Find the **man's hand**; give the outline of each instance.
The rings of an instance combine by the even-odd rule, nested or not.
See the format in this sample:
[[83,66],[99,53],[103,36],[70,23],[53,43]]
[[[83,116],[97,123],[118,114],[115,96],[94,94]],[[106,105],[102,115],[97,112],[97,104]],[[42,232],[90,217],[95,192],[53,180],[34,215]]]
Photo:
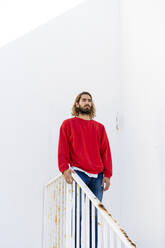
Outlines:
[[[101,183],[102,188],[103,186],[104,188],[103,189],[103,191],[105,191],[109,189],[110,185],[110,179],[106,177],[104,177],[102,181],[102,185]],[[105,182],[105,185],[106,183],[105,188],[104,185]]]
[[63,173],[65,179],[68,184],[72,184],[73,180],[72,175],[71,177],[71,173],[75,173],[74,170],[73,170],[69,168],[70,169],[65,170]]

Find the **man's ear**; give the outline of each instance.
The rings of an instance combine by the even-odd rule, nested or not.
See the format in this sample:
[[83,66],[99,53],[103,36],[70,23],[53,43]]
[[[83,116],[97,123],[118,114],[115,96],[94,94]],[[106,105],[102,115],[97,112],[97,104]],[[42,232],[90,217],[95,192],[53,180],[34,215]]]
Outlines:
[[76,102],[76,107],[79,107],[79,103]]

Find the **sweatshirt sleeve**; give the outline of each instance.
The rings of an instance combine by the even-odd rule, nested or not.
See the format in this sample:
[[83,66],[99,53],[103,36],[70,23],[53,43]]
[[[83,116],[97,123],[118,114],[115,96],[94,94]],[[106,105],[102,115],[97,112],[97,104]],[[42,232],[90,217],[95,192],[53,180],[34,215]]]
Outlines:
[[102,131],[101,144],[101,148],[100,150],[103,163],[104,167],[103,174],[104,172],[104,176],[110,178],[112,175],[112,160],[110,147],[107,135],[105,129],[104,125]]
[[61,126],[60,129],[59,135],[58,150],[58,165],[59,169],[62,173],[67,169],[69,168],[69,163],[70,159],[69,152],[69,135],[67,123],[64,121]]

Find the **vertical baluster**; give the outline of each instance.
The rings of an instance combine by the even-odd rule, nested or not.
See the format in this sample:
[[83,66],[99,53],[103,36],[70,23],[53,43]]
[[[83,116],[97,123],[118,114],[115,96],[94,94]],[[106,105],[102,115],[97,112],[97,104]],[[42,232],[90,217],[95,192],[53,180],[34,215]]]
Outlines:
[[71,205],[71,243],[73,243],[73,184],[71,184],[71,200],[72,198]]
[[89,229],[90,221],[89,206],[89,199],[86,194],[86,205],[85,203],[86,209],[86,248],[89,248],[90,246],[90,227]]
[[62,247],[63,238],[62,235],[63,222],[62,221],[62,177],[60,177],[59,180],[59,228],[60,232],[59,239],[60,237],[59,244],[60,242],[60,247]]
[[81,228],[82,232],[81,239],[81,248],[86,248],[85,243],[85,237],[86,223],[85,219],[86,215],[85,208],[85,198],[86,196],[84,192],[82,190],[81,192],[82,202],[81,200],[82,204],[82,223]]
[[56,230],[55,215],[55,209],[56,195],[56,191],[55,184],[56,186],[55,181],[52,185],[53,197],[52,211],[53,219],[53,248],[55,246],[56,234]]
[[95,207],[92,203],[92,224],[91,222],[92,226],[92,248],[95,248],[95,234],[96,236],[95,229]]
[[58,196],[58,205],[57,209],[58,223],[58,246],[56,247],[60,247],[60,180],[58,177],[58,194],[57,192]]
[[53,208],[54,196],[53,185],[51,185],[51,206],[52,210],[51,223],[52,227],[51,228],[51,232],[52,242],[51,246],[53,247],[54,239],[54,234],[53,236],[54,232],[54,215]]
[[79,248],[80,244],[80,188],[78,184],[77,185],[77,248]]
[[108,248],[108,239],[107,238],[108,234],[107,231],[108,233],[107,223],[104,219],[103,224],[103,236],[104,244],[104,248]]
[[110,226],[110,247],[114,247],[114,232],[112,228]]
[[57,179],[56,184],[56,193],[57,191],[56,196],[56,218],[55,216],[56,220],[56,244],[57,248],[59,245],[59,209],[58,211],[59,203],[59,182]]
[[50,242],[52,248],[52,194],[51,185],[50,187]]
[[51,199],[50,188],[50,184],[48,187],[48,247],[51,247]]
[[75,182],[75,248],[77,248],[77,182]]
[[89,216],[90,214],[89,219],[89,228],[90,242],[90,247],[92,247],[92,203],[90,199],[89,200]]
[[50,204],[49,206],[50,200],[49,189],[49,185],[47,188],[47,237],[46,248],[50,247],[49,246],[49,240],[50,226],[50,219],[49,212]]
[[59,185],[58,190],[58,197],[59,195],[58,200],[58,247],[60,247],[60,243],[61,229],[61,223],[60,214],[61,210],[60,207],[61,199],[60,195],[61,193],[60,178],[58,178],[58,187]]
[[107,222],[107,247],[109,248],[110,240],[110,234],[109,236],[110,232],[110,226]]
[[65,179],[63,179],[64,181],[64,224],[63,228],[64,232],[64,248],[68,248],[67,239],[66,240],[67,235],[66,232],[67,230],[66,231],[67,221],[67,217],[66,219],[67,215],[67,205],[66,207],[67,203],[67,194],[66,189],[67,185],[65,181]]
[[79,246],[80,247],[82,248],[82,227],[83,229],[82,224],[82,190],[80,186],[79,189],[80,187],[79,193],[80,191],[80,233]]
[[61,247],[64,247],[64,229],[65,225],[64,210],[64,179],[62,176],[61,181]]
[[54,247],[56,247],[58,243],[58,197],[59,199],[58,192],[58,180],[54,182],[55,194],[55,200],[53,208],[54,208],[54,222],[55,232]]
[[75,181],[73,181],[72,186],[72,248],[75,248]]
[[49,247],[49,230],[50,224],[49,221],[50,223],[49,212],[49,200],[50,202],[49,195],[49,186],[47,186],[47,235],[46,248]]
[[47,244],[48,228],[48,196],[47,187],[44,187],[43,194],[43,211],[44,209],[43,214],[43,235],[42,244],[42,248],[47,248]]
[[117,248],[121,248],[121,241],[119,237],[117,237]]
[[102,216],[101,217],[101,248],[104,248],[104,240],[103,236],[104,230],[104,225],[103,224],[104,220]]
[[97,223],[98,229],[98,248],[101,248],[101,228],[102,230],[101,225],[101,217],[99,211],[98,212],[98,219]]
[[66,205],[67,203],[66,208],[66,241],[68,246],[66,247],[68,248],[72,248],[71,245],[71,207],[72,203],[71,200],[72,202],[71,195],[72,197],[71,193],[72,194],[71,184],[66,183],[68,184],[66,184],[67,195],[66,202],[67,200]]

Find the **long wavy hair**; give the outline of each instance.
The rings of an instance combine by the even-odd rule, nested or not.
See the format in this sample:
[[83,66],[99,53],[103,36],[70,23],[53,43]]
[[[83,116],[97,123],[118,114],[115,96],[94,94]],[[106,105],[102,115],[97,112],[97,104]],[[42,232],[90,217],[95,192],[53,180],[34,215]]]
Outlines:
[[93,119],[96,115],[96,111],[95,107],[91,94],[88,92],[84,92],[86,91],[79,93],[76,98],[73,106],[72,109],[71,115],[74,116],[78,116],[79,114],[79,108],[77,108],[76,103],[79,103],[80,99],[83,94],[86,94],[90,96],[92,100],[91,109],[91,113],[89,115],[90,119]]

